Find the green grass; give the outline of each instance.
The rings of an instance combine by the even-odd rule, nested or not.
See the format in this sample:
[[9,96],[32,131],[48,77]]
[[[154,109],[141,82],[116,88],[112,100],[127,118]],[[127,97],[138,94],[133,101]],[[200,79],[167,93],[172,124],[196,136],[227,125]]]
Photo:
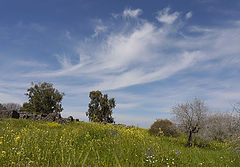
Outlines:
[[199,147],[185,148],[186,141],[183,136],[178,138],[162,137],[149,136],[147,129],[135,128],[128,128],[121,126],[105,125],[94,123],[77,122],[66,125],[60,125],[56,123],[39,122],[35,122],[27,120],[21,120],[7,119],[0,121],[0,166],[55,166],[72,166],[111,167],[115,166],[120,167],[126,167],[131,166],[135,167],[148,166],[181,166],[185,167],[189,166],[194,167],[200,166],[211,167],[239,166],[240,162],[240,156],[234,152],[232,152],[227,143],[221,143],[213,142],[206,148],[197,148]]

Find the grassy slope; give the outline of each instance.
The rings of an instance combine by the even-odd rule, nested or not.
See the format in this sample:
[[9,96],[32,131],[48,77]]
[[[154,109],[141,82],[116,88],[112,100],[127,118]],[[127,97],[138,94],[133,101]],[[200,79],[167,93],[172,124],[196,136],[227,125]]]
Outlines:
[[147,129],[135,128],[128,129],[124,127],[109,125],[103,125],[95,123],[86,123],[80,122],[67,125],[60,125],[56,123],[36,122],[25,120],[10,120],[0,120],[0,166],[76,166],[89,166],[93,167],[98,166],[119,166],[124,167],[131,166],[135,167],[146,166],[195,166],[217,167],[226,166],[239,166],[240,162],[240,157],[236,154],[228,149],[228,144],[212,143],[211,147],[202,149],[196,147],[188,148],[184,147],[185,141],[183,137],[178,138],[158,137],[149,136]]

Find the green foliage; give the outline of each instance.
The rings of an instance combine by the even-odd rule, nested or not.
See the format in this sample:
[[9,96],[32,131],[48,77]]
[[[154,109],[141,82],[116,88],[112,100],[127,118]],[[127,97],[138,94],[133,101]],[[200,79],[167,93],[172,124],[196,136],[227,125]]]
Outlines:
[[27,112],[34,112],[34,109],[30,103],[26,102],[24,102],[22,107],[21,110],[23,110]]
[[184,146],[186,140],[184,136],[174,138],[162,136],[161,138],[149,135],[147,129],[135,128],[126,128],[122,126],[115,126],[111,124],[107,124],[76,122],[66,125],[61,125],[54,122],[36,122],[28,120],[21,120],[8,119],[0,121],[0,166],[34,166],[47,166],[51,167],[60,166],[72,167],[81,166],[85,167],[89,166],[108,167],[116,166],[129,167],[150,167],[154,166],[159,167],[163,166],[193,167],[198,167],[202,166],[209,167],[237,167],[240,163],[240,156],[236,153],[228,149],[229,147],[228,143],[211,142],[209,147],[205,148],[193,147],[189,148]]
[[179,133],[175,125],[169,120],[165,119],[166,120],[158,120],[156,121],[152,124],[150,130],[149,128],[149,133],[152,135],[158,135],[156,136],[162,135],[175,137],[179,136]]
[[23,109],[25,110],[34,112],[39,113],[44,113],[48,114],[54,112],[60,112],[63,110],[61,102],[64,95],[64,93],[60,93],[57,89],[53,88],[53,85],[50,83],[43,82],[45,83],[35,83],[37,84],[32,83],[32,87],[30,87],[25,95],[28,96],[29,101],[28,103],[24,103]]
[[102,95],[101,91],[91,91],[89,95],[89,96],[91,100],[89,104],[89,108],[87,113],[86,111],[86,114],[88,117],[90,121],[94,122],[98,122],[113,123],[114,121],[113,117],[112,116],[112,109],[115,108],[116,104],[115,105],[115,100],[116,99],[112,98],[108,100],[108,95],[106,94]]

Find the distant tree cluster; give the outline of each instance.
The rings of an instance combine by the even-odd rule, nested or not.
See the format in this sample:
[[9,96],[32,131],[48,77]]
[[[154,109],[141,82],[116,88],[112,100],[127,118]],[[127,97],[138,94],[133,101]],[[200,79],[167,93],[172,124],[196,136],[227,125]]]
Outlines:
[[20,104],[14,103],[2,103],[4,104],[0,104],[0,110],[7,110],[11,111],[12,110],[19,111],[20,110],[22,106]]
[[173,136],[173,134],[177,134],[178,130],[188,135],[187,141],[186,145],[189,147],[193,145],[206,146],[210,140],[216,140],[222,142],[236,138],[237,147],[240,151],[240,103],[234,104],[234,110],[236,114],[216,112],[214,113],[209,111],[204,102],[196,98],[192,101],[191,101],[175,105],[173,108],[172,112],[175,116],[175,124],[168,120],[158,120],[154,122],[149,130],[149,133],[155,135],[160,135],[161,132],[167,136]]
[[[172,112],[175,116],[175,123],[168,120],[159,119],[154,122],[148,132],[153,135],[162,136],[160,135],[175,137],[179,135],[180,131],[187,134],[187,146],[191,146],[192,144],[196,144],[196,139],[212,139],[220,141],[224,141],[229,139],[236,138],[237,147],[240,151],[240,102],[234,105],[233,108],[235,114],[216,112],[218,113],[211,113],[204,103],[204,102],[196,98],[192,101],[178,104],[173,107]],[[62,101],[64,94],[55,89],[51,83],[44,82],[42,83],[32,83],[32,85],[25,94],[28,98],[28,102],[26,102],[22,105],[15,103],[8,103],[0,104],[0,110],[13,110],[17,111],[21,110],[30,112],[47,114],[52,113],[59,113],[63,110]],[[90,91],[89,96],[90,100],[86,114],[90,121],[93,122],[114,123],[114,119],[112,116],[113,110],[116,106],[115,99],[111,98],[109,99],[107,94],[103,94],[98,90],[96,91]]]
[[[62,101],[63,97],[65,94],[60,92],[56,89],[53,86],[53,84],[45,82],[34,83],[32,82],[30,87],[25,94],[28,98],[28,102],[23,103],[23,107],[19,104],[14,103],[0,104],[0,110],[15,110],[20,111],[18,110],[29,112],[45,114],[54,113],[60,113],[63,109],[62,105]],[[108,99],[108,95],[106,94],[102,94],[102,92],[98,90],[96,91],[91,91],[89,95],[90,99],[89,107],[88,112],[86,112],[87,117],[88,115],[89,121],[95,122],[114,123],[114,119],[112,116],[112,110],[116,107],[115,100],[114,98]]]

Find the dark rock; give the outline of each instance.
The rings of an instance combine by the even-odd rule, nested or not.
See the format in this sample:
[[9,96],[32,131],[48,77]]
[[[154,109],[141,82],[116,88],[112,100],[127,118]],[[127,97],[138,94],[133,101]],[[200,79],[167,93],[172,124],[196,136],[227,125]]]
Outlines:
[[0,110],[0,118],[12,118],[19,119],[19,113],[18,112],[14,110],[10,111],[6,110]]
[[74,121],[73,117],[71,116],[70,115],[67,119],[71,122]]

